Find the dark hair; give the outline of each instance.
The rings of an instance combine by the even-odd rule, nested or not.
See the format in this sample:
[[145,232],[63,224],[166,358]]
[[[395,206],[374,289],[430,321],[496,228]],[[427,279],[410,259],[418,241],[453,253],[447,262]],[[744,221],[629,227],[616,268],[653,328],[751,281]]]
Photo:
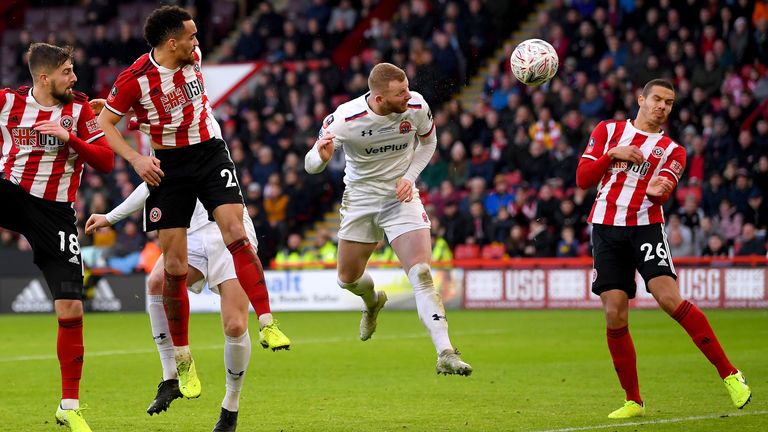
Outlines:
[[668,80],[664,79],[654,79],[645,84],[642,91],[642,96],[647,97],[651,91],[654,86],[659,86],[670,90],[675,91],[674,85]]
[[68,60],[72,60],[73,56],[72,51],[72,47],[60,47],[44,43],[32,43],[28,50],[28,64],[30,72],[34,80],[37,74],[43,71],[49,73],[57,69]]
[[183,31],[185,21],[192,20],[192,16],[184,9],[177,6],[164,6],[153,11],[146,20],[144,27],[144,38],[151,47],[157,47],[167,40]]

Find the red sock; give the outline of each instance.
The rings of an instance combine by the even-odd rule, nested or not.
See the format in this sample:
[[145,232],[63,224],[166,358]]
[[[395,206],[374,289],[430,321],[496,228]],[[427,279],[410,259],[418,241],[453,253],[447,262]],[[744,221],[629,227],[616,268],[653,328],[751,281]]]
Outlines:
[[607,340],[610,353],[613,361],[614,367],[622,387],[626,393],[626,400],[632,400],[642,405],[642,400],[640,395],[636,364],[636,354],[632,339],[627,326],[617,329],[607,329]]
[[263,269],[260,261],[249,241],[246,237],[230,243],[227,247],[232,255],[237,276],[240,283],[247,295],[258,317],[259,316],[266,313],[271,313],[267,288],[265,282]]
[[166,270],[164,279],[163,292],[163,302],[168,322],[172,340],[174,346],[185,346],[189,345],[188,338],[189,310],[189,301],[186,284],[187,274],[179,275],[171,275]]
[[737,372],[737,369],[730,363],[706,317],[698,307],[686,300],[684,300],[671,315],[686,331],[696,345],[706,357],[716,368],[721,378],[725,378],[730,375]]
[[58,319],[57,353],[60,365],[62,381],[62,399],[79,399],[79,385],[82,373],[84,353],[83,338],[83,321],[82,316],[76,318]]

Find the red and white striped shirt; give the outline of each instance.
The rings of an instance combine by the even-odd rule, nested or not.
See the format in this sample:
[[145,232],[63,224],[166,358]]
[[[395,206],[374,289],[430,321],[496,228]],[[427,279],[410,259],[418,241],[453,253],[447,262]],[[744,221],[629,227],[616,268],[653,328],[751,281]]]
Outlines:
[[160,65],[154,60],[152,51],[142,56],[131,66],[119,75],[107,99],[105,107],[119,116],[124,116],[131,108],[135,112],[140,130],[151,137],[152,142],[165,146],[179,147],[196,144],[214,138],[221,138],[220,128],[213,116],[211,107],[205,89],[201,66],[201,51],[196,49],[194,55],[195,63],[171,70]]
[[646,225],[665,222],[661,205],[651,202],[646,193],[647,187],[651,178],[661,175],[668,177],[677,185],[686,165],[686,153],[684,148],[662,133],[649,133],[636,129],[630,120],[625,121],[603,121],[593,130],[590,140],[582,157],[595,161],[615,147],[626,146],[635,146],[643,153],[644,161],[639,166],[627,161],[614,160],[599,182],[596,199],[589,217],[589,223],[619,226],[631,226]]
[[0,144],[2,144],[2,157],[0,161],[5,179],[10,181],[34,196],[53,201],[74,203],[83,168],[83,158],[70,146],[53,136],[40,134],[31,127],[36,123],[42,121],[56,121],[71,133],[87,143],[93,143],[103,137],[104,133],[99,126],[85,94],[74,92],[75,96],[72,102],[49,107],[40,105],[34,98],[30,87],[22,87],[17,90],[7,89],[0,89]]

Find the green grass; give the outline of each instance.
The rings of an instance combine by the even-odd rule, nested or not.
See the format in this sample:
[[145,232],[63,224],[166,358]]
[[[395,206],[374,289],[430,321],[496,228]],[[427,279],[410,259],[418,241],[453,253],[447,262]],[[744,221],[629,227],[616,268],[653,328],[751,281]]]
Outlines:
[[[380,317],[379,330],[372,340],[364,343],[356,339],[359,313],[279,313],[282,328],[295,344],[288,353],[261,350],[252,331],[253,353],[241,401],[239,431],[535,431],[570,428],[612,431],[768,431],[768,311],[708,311],[708,316],[732,361],[746,373],[755,395],[751,404],[741,411],[734,409],[716,373],[679,326],[660,311],[632,311],[631,328],[638,354],[641,389],[649,411],[643,420],[609,421],[605,416],[624,401],[607,349],[601,311],[456,311],[449,314],[453,342],[476,370],[470,378],[435,375],[435,352],[414,311],[385,311]],[[85,414],[94,431],[210,431],[216,421],[224,390],[223,339],[218,315],[192,315],[191,342],[203,388],[201,399],[175,401],[168,412],[150,418],[145,412],[160,379],[160,366],[150,334],[148,319],[144,314],[91,314],[86,317],[86,361],[80,399],[91,407]],[[19,316],[0,316],[0,420],[5,431],[62,431],[52,421],[59,394],[59,373],[55,353],[55,318],[51,315]],[[672,422],[617,427],[623,423],[658,421]]]

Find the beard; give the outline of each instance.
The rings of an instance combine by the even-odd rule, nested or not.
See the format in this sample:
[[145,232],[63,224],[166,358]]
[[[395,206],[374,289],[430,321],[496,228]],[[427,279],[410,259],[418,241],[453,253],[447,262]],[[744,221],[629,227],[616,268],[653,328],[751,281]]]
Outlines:
[[390,103],[389,102],[384,105],[385,110],[386,110],[393,113],[397,113],[399,114],[404,113],[407,109],[407,105],[404,107],[396,104]]
[[71,103],[74,99],[74,93],[68,88],[61,92],[54,90],[51,91],[51,96],[57,100],[62,104],[66,104]]

